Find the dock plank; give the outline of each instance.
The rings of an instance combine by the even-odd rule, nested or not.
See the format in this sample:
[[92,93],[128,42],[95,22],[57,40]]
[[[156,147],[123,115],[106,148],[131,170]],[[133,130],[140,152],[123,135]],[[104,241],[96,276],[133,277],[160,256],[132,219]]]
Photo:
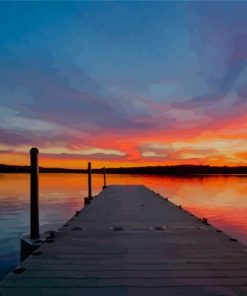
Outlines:
[[172,203],[144,186],[116,186],[109,187],[98,195],[92,202],[68,221],[56,232],[54,241],[50,243],[45,243],[38,249],[39,255],[31,255],[19,265],[26,270],[19,274],[10,273],[0,284],[0,296],[23,295],[87,295],[91,296],[100,295],[161,295],[174,296],[178,295],[226,296],[247,295],[247,247],[199,219],[190,213]]

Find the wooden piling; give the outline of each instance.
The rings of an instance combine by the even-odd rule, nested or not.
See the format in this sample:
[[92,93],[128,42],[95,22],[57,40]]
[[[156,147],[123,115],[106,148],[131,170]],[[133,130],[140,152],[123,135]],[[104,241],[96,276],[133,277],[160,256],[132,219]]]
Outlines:
[[107,187],[106,182],[106,169],[104,166],[103,171],[104,184],[102,188],[104,191]]
[[91,172],[91,162],[88,162],[88,198],[91,199],[92,199],[92,187]]
[[40,237],[39,230],[39,171],[38,156],[39,150],[36,148],[32,148],[30,151],[30,239],[37,239]]

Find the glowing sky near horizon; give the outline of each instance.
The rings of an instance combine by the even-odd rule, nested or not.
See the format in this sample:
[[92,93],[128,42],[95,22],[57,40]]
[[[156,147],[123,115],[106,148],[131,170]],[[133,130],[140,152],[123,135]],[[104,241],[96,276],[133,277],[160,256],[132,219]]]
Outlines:
[[81,168],[83,161],[91,160],[97,166],[130,166],[180,164],[247,165],[247,151],[247,20],[246,16],[247,2],[102,2],[0,2],[0,163],[28,165],[28,152],[31,146],[37,146],[42,154],[41,165]]

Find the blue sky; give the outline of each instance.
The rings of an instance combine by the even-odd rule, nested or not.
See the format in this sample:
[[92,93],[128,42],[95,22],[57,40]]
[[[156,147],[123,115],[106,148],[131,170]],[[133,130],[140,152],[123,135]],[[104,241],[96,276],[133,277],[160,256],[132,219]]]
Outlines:
[[1,162],[9,162],[9,155],[16,155],[15,162],[22,163],[26,161],[24,155],[31,145],[38,145],[51,164],[54,159],[74,160],[71,166],[76,166],[76,160],[93,158],[99,165],[106,161],[118,164],[202,163],[235,165],[244,162],[246,141],[246,68],[247,48],[246,3],[233,1],[191,2],[62,2],[20,2],[0,2],[0,106]]

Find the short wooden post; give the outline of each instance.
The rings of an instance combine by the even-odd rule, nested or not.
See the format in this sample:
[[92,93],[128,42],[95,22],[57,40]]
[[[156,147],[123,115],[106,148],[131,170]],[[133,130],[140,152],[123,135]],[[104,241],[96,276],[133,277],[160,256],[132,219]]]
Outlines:
[[92,189],[91,174],[91,162],[88,162],[88,197],[91,201],[92,197]]
[[39,229],[39,171],[38,156],[39,150],[36,148],[32,148],[30,151],[30,239],[38,239],[40,238]]
[[106,169],[104,166],[103,170],[103,174],[104,180],[103,190],[107,188],[106,183]]

